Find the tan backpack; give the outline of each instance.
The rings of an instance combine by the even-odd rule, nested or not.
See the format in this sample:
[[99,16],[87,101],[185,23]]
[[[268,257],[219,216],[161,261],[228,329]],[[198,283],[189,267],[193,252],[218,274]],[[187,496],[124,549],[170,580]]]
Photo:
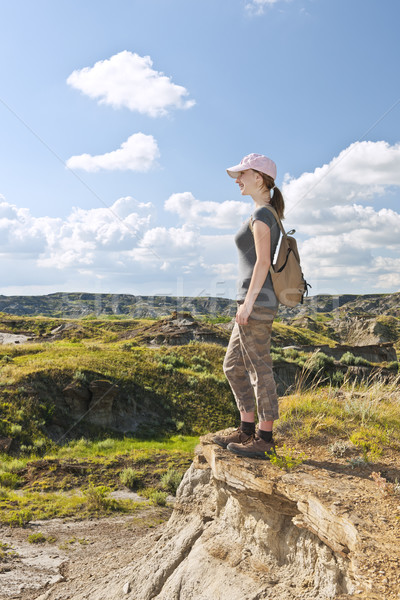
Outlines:
[[[281,241],[275,263],[271,264],[270,271],[273,286],[275,294],[279,302],[288,307],[294,307],[298,304],[303,302],[304,296],[308,294],[308,287],[312,286],[305,281],[301,268],[299,254],[296,240],[291,236],[296,230],[292,230],[286,233],[278,214],[272,206],[265,206],[274,215],[282,233]],[[250,228],[252,232],[251,219],[250,221]]]

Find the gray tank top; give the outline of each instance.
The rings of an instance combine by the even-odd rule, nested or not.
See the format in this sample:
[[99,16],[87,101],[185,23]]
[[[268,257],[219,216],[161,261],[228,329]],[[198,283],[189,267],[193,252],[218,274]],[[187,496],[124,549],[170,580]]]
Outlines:
[[[254,237],[249,225],[250,219],[244,223],[235,236],[235,242],[238,249],[239,259],[239,270],[237,286],[237,300],[240,302],[244,301],[247,291],[249,287],[257,256],[256,255]],[[256,219],[262,221],[270,228],[271,246],[271,261],[273,260],[280,235],[280,231],[279,226],[272,212],[265,207],[258,207],[253,213],[251,220],[253,224]],[[273,289],[270,273],[269,272],[255,302],[255,306],[263,306],[275,310],[277,309],[279,304]]]

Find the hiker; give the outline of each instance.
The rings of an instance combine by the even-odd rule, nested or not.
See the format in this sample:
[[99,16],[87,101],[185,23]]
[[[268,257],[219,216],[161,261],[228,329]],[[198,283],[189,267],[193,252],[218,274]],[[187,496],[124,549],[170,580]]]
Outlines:
[[[254,209],[251,217],[244,222],[235,237],[239,255],[239,273],[237,295],[238,307],[234,325],[224,361],[223,369],[230,385],[240,413],[241,423],[237,430],[228,435],[214,435],[213,442],[238,455],[249,457],[268,458],[268,454],[275,452],[273,440],[273,421],[278,418],[278,401],[272,366],[270,351],[272,324],[278,309],[278,301],[274,292],[269,271],[280,236],[280,230],[274,215],[266,206],[271,205],[282,220],[284,211],[284,202],[281,192],[275,185],[276,165],[271,159],[259,154],[251,154],[244,157],[238,165],[228,168],[227,172],[239,186],[242,196],[250,195],[254,202]],[[256,433],[255,424],[255,404],[257,408],[258,420],[258,428]]]

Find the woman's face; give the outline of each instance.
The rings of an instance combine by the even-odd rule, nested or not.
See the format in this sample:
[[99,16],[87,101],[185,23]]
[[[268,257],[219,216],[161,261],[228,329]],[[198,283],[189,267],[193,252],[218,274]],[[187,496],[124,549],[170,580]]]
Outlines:
[[241,193],[241,195],[251,195],[255,193],[259,192],[260,182],[260,176],[255,170],[249,169],[239,173],[235,181],[238,183]]

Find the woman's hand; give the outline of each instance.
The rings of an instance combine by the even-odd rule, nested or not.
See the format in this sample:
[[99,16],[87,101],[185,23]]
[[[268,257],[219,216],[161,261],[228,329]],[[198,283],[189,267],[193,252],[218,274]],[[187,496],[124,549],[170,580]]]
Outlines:
[[236,316],[236,322],[240,325],[247,325],[248,323],[248,319],[252,311],[251,307],[250,309],[245,303],[239,305]]

